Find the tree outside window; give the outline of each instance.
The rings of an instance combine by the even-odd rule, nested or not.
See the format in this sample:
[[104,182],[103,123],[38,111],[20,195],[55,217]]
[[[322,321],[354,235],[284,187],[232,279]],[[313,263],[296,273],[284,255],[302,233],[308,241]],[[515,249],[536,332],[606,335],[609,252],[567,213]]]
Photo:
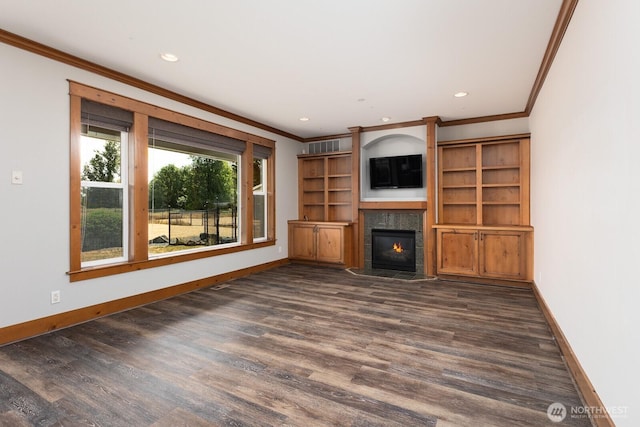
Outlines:
[[84,265],[91,265],[126,259],[127,249],[125,233],[126,228],[124,211],[127,205],[127,196],[121,175],[122,165],[123,141],[126,141],[126,135],[123,139],[123,132],[86,126],[83,133],[81,148],[82,163],[81,204],[82,208],[81,219],[82,232],[81,245],[81,259]]

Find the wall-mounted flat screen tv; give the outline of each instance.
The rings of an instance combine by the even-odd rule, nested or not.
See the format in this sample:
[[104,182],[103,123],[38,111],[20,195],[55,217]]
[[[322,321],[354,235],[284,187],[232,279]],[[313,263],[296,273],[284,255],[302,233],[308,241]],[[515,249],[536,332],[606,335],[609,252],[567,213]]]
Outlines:
[[423,188],[422,158],[421,154],[399,156],[370,158],[370,184],[372,189],[407,188]]

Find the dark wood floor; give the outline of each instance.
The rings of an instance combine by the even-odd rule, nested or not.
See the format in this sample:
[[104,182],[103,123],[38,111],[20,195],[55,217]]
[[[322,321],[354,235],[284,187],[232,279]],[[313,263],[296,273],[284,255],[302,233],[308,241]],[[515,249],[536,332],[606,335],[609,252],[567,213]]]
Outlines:
[[66,426],[87,425],[110,426],[327,426],[507,426],[590,425],[589,420],[566,418],[563,423],[552,423],[546,415],[549,404],[561,401],[566,407],[582,405],[531,290],[437,281],[398,281],[354,275],[346,271],[288,264],[272,270],[25,341],[0,347],[0,426]]

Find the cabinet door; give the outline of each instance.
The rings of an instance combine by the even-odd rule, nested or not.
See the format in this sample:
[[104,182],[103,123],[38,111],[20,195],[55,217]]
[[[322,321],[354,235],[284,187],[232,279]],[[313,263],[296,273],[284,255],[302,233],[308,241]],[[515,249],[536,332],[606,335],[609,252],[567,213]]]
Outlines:
[[317,260],[321,262],[338,263],[344,263],[344,257],[343,232],[344,228],[341,226],[318,226],[317,233]]
[[289,257],[293,259],[308,260],[315,260],[316,256],[316,235],[315,230],[316,226],[313,224],[291,224],[289,231]]
[[438,229],[437,244],[437,267],[438,273],[444,274],[467,275],[478,275],[478,235],[476,230]]
[[526,233],[517,231],[480,231],[480,273],[482,276],[507,279],[526,279],[525,254],[526,250],[525,243]]

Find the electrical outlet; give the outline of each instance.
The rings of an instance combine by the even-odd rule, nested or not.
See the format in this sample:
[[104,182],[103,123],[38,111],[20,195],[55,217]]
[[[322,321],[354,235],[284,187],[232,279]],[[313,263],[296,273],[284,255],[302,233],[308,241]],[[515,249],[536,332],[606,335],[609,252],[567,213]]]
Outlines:
[[60,290],[56,290],[51,292],[51,304],[56,304],[61,302],[61,295]]
[[15,185],[22,185],[23,183],[23,175],[22,171],[14,170],[12,173],[11,183]]
[[278,253],[282,253],[282,246],[278,246]]

